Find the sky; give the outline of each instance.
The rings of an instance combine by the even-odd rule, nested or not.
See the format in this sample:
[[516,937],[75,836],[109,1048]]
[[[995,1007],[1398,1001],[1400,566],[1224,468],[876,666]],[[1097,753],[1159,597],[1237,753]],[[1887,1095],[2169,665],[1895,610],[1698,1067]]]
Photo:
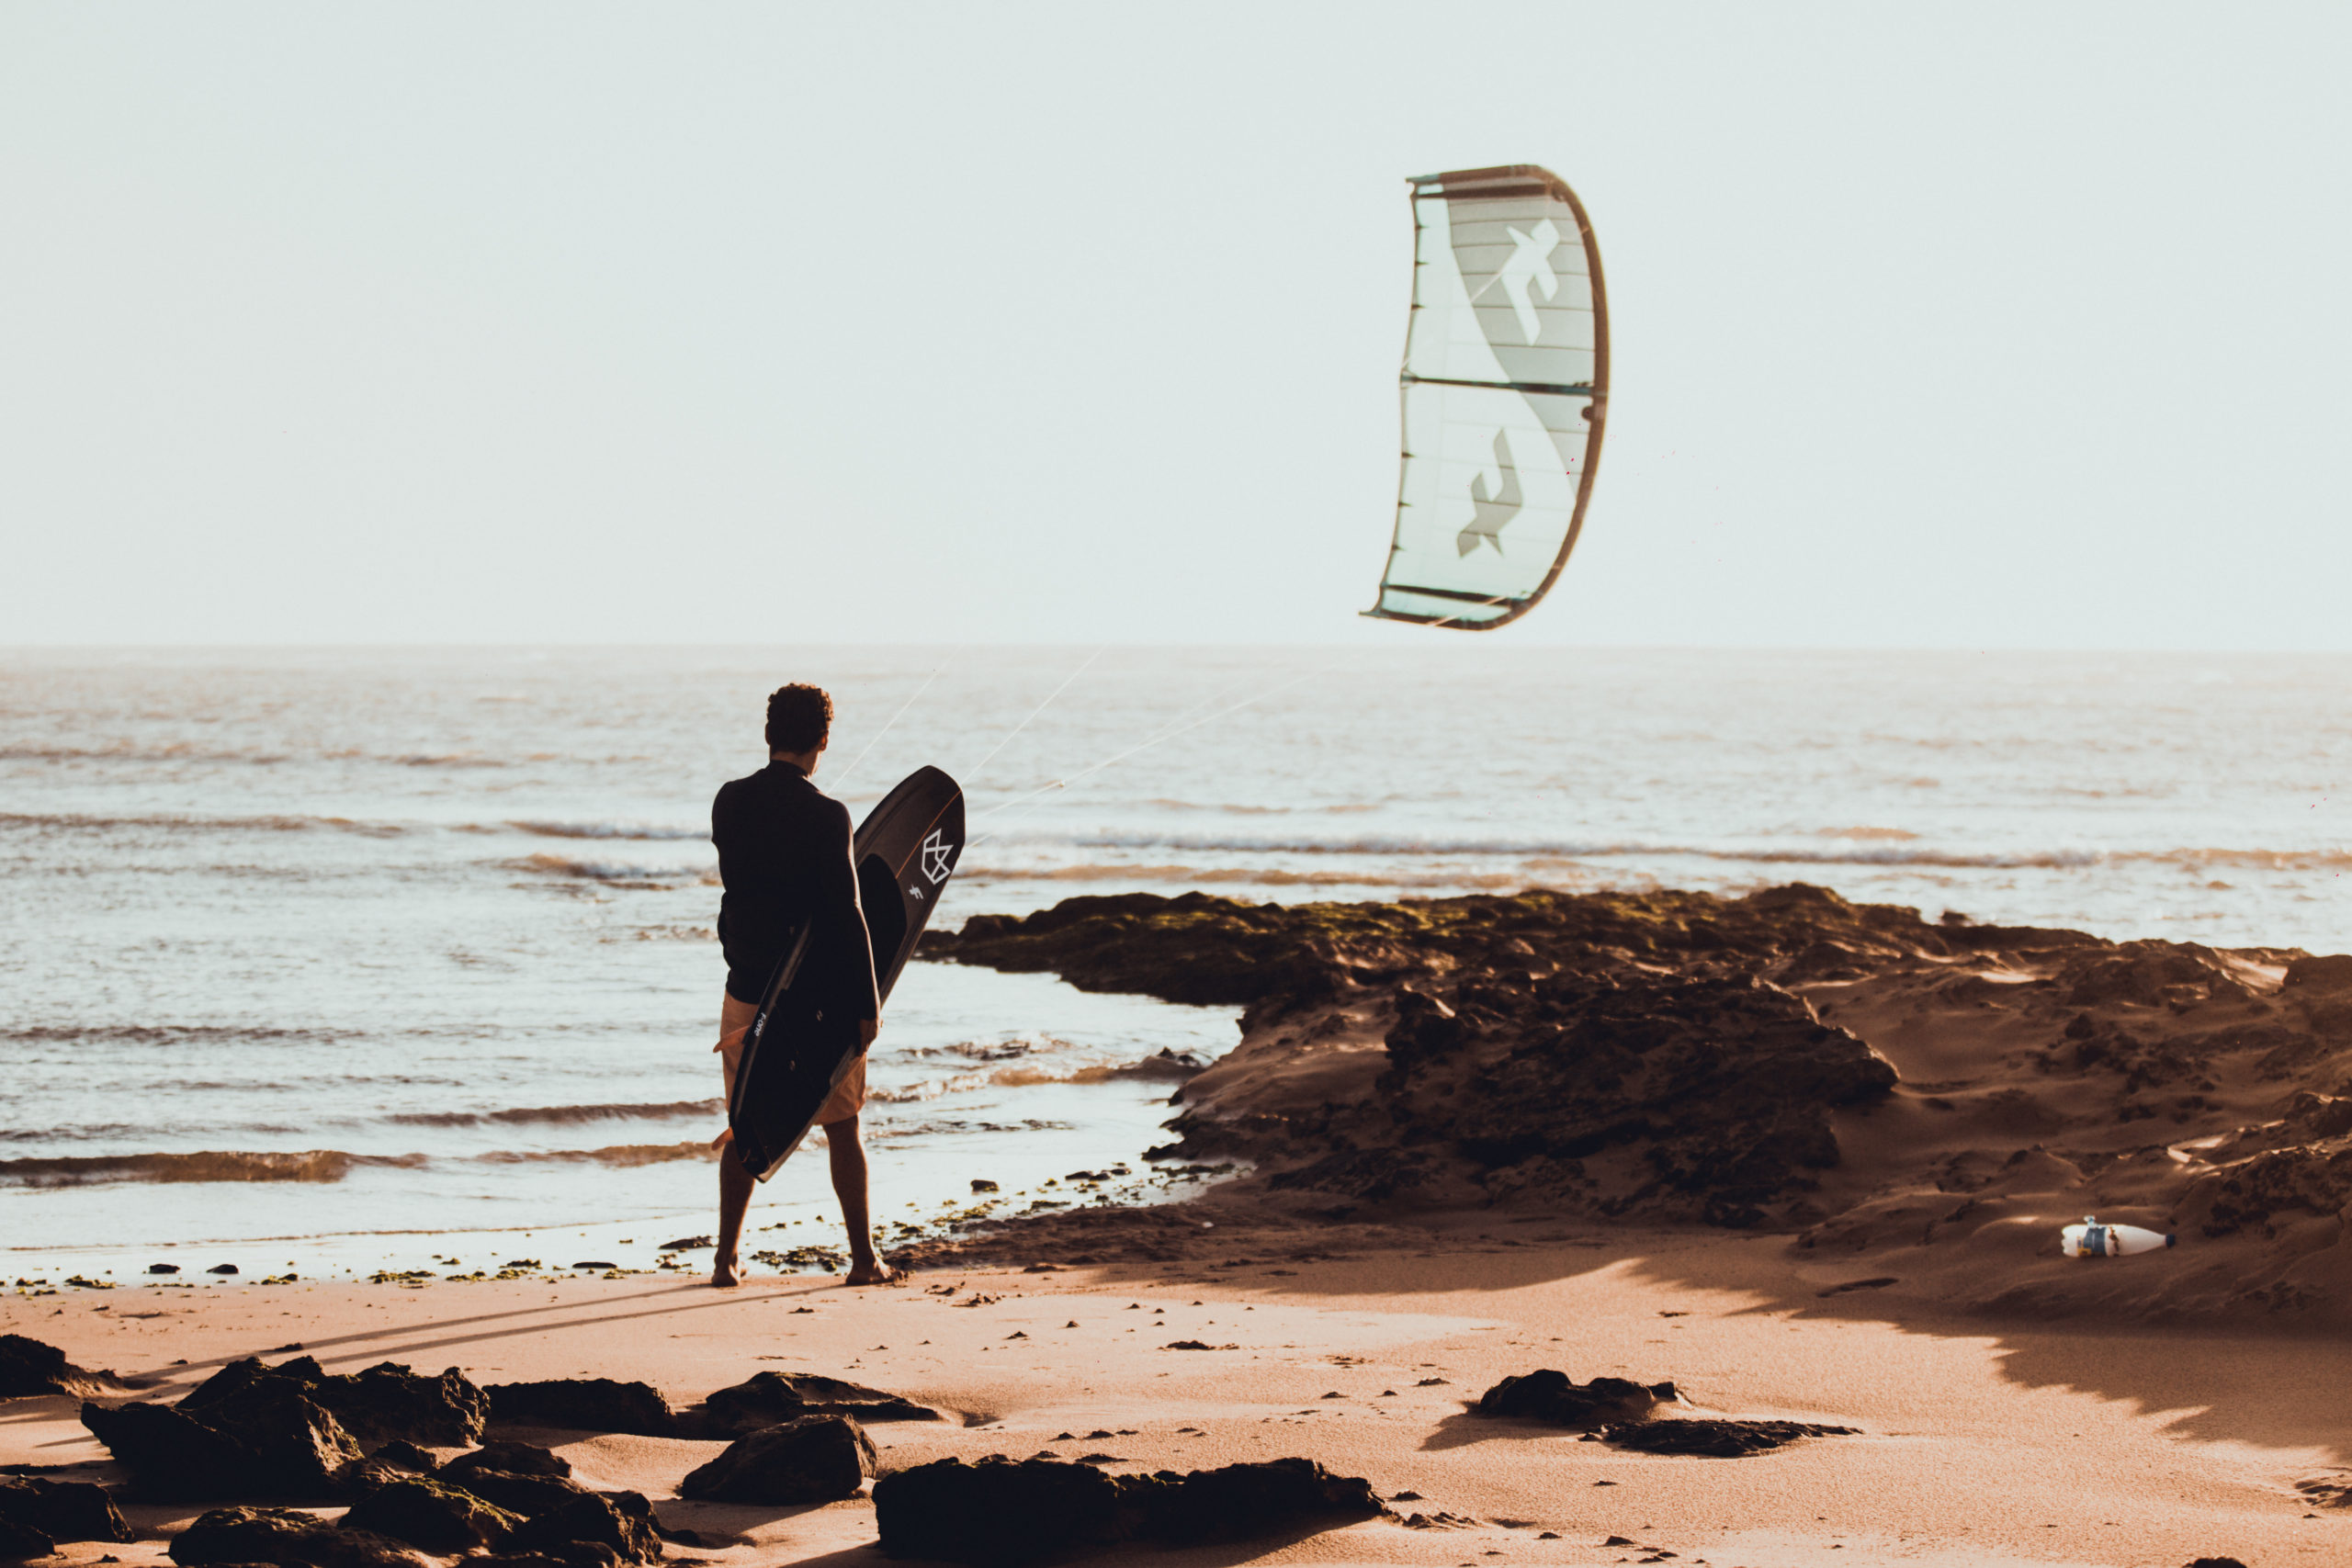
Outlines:
[[[2352,649],[2346,488],[2352,241],[2352,12],[2337,6],[1539,4],[833,5],[0,4],[0,643],[1293,642],[2277,649]],[[1390,535],[1397,472],[1396,378],[1412,261],[1406,175],[1510,162],[1549,166],[1583,197],[1607,271],[1614,361],[1608,434],[1582,543],[1548,602],[1504,631],[1475,635],[1363,621]]]

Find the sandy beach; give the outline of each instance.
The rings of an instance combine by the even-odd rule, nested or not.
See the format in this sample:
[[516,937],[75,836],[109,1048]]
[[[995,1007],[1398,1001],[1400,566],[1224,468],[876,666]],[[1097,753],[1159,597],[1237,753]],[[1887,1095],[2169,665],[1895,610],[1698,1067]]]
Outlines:
[[[828,1373],[910,1396],[956,1419],[872,1426],[885,1471],[947,1455],[1100,1455],[1112,1471],[1185,1470],[1297,1453],[1373,1483],[1396,1515],[1287,1540],[1125,1552],[1154,1562],[1600,1563],[1660,1559],[1756,1568],[1835,1562],[2177,1564],[2223,1553],[2253,1564],[2341,1562],[2352,1517],[2295,1489],[2344,1463],[2342,1399],[2352,1348],[2312,1336],[2004,1324],[1938,1314],[1875,1291],[1833,1292],[1853,1270],[1796,1256],[1784,1238],[1679,1233],[1572,1234],[1555,1224],[1357,1233],[1345,1256],[1285,1256],[1326,1250],[1228,1214],[1230,1233],[1178,1266],[939,1271],[896,1290],[850,1291],[826,1280],[763,1279],[731,1293],[667,1280],[524,1281],[424,1287],[292,1284],[202,1295],[140,1288],[7,1301],[0,1328],[62,1346],[76,1362],[159,1382],[142,1397],[173,1397],[237,1357],[312,1354],[332,1372],[390,1359],[433,1371],[454,1364],[477,1382],[588,1376],[648,1380],[680,1405],[763,1369]],[[1695,1411],[1835,1423],[1861,1429],[1735,1461],[1638,1455],[1527,1423],[1468,1416],[1464,1404],[1499,1377],[1542,1367],[1676,1382]],[[875,1513],[865,1497],[801,1509],[675,1501],[677,1481],[723,1445],[664,1438],[503,1431],[554,1445],[586,1484],[645,1492],[664,1521],[740,1543],[680,1553],[724,1563],[874,1559]],[[8,1403],[0,1461],[108,1480],[112,1470],[64,1397]],[[61,1562],[157,1561],[197,1506],[125,1503],[137,1542],[68,1546]],[[1187,1338],[1230,1349],[1168,1350]]]

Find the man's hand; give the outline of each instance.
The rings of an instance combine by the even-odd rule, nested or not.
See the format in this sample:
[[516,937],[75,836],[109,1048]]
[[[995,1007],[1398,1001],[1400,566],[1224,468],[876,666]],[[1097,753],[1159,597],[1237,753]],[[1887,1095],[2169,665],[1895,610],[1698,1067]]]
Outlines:
[[858,1030],[861,1052],[871,1047],[878,1033],[879,1022],[878,1019],[866,1019],[860,1021]]

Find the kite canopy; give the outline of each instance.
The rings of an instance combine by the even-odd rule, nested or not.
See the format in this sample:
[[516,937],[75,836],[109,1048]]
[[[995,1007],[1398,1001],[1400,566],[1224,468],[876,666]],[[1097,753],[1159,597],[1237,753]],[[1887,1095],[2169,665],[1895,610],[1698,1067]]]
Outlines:
[[1602,270],[1590,224],[1574,193],[1552,173],[1531,164],[1422,175],[1411,181],[1417,240],[1414,293],[1401,382],[1404,449],[1396,532],[1373,616],[1478,630],[1499,626],[1529,611],[1551,587],[1577,539],[1597,465],[1606,406],[1609,356]]

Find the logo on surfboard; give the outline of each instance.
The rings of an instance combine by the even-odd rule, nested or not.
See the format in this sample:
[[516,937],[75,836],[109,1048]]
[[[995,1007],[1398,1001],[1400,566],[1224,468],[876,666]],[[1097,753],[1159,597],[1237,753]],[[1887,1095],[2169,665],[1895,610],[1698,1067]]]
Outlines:
[[928,880],[935,886],[944,881],[951,872],[956,846],[945,842],[942,831],[934,829],[925,839],[922,847],[922,868]]

